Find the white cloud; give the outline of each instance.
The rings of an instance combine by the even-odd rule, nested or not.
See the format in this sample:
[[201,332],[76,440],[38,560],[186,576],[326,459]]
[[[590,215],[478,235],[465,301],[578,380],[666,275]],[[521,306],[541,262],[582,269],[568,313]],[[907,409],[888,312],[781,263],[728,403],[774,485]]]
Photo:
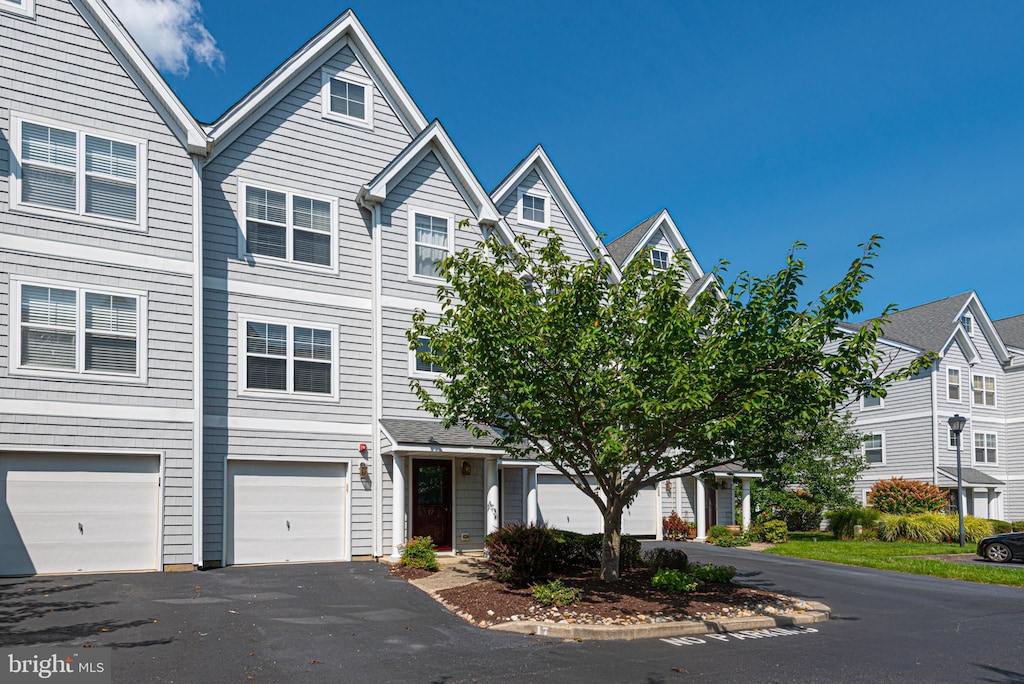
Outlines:
[[106,2],[157,67],[179,76],[187,76],[192,62],[204,65],[210,68],[221,68],[224,63],[224,58],[213,37],[203,24],[201,6],[198,0],[108,0]]

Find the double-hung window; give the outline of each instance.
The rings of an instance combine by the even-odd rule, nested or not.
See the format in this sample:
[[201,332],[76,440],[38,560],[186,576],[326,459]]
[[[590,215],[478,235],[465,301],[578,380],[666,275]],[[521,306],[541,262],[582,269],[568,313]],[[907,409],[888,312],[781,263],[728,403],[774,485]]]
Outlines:
[[947,368],[947,401],[960,402],[961,400],[961,390],[960,370],[957,368]]
[[417,347],[414,351],[413,369],[414,375],[431,374],[439,374],[444,372],[443,368],[438,364],[428,359],[426,355],[429,355],[431,351],[429,338],[423,337],[419,337]]
[[540,228],[547,228],[550,224],[550,199],[540,194],[521,192],[519,196],[518,208],[519,216],[519,223]]
[[879,464],[884,463],[884,434],[870,434],[864,436],[862,451],[865,462],[871,464]]
[[16,369],[28,372],[118,376],[127,379],[143,379],[140,345],[142,313],[145,301],[143,295],[109,292],[71,286],[37,283],[15,283],[18,332],[13,364]]
[[981,464],[993,464],[997,463],[997,436],[993,433],[986,433],[976,432],[973,437],[974,441],[975,462]]
[[371,81],[354,74],[333,72],[324,69],[321,79],[322,114],[325,118],[352,124],[363,127],[373,127],[373,97],[374,89]]
[[439,216],[416,209],[410,209],[411,234],[410,239],[410,277],[418,277],[436,279],[441,277],[440,262],[452,252],[452,217]]
[[334,341],[335,331],[331,329],[297,324],[249,320],[244,322],[245,342],[243,358],[245,367],[244,380],[244,391],[265,391],[292,394],[307,394],[331,397],[335,395],[334,369],[337,363]]
[[669,259],[669,254],[666,250],[652,249],[651,252],[651,259],[655,270],[667,270]]
[[981,406],[996,406],[996,381],[994,376],[978,375],[973,375],[973,404]]
[[140,142],[81,130],[61,124],[15,118],[15,160],[17,187],[13,204],[20,208],[67,213],[92,219],[142,225],[142,181],[140,160],[144,159],[144,145]]
[[260,187],[243,183],[241,187],[244,200],[242,211],[245,238],[244,249],[245,254],[279,259],[295,263],[330,268],[334,267],[335,221],[334,201],[293,192]]

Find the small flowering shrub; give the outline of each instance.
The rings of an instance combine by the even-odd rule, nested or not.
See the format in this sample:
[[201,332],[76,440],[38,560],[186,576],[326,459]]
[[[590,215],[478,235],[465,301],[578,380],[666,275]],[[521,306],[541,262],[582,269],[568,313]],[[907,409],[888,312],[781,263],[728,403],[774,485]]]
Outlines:
[[736,568],[732,566],[718,566],[710,564],[704,565],[697,563],[688,568],[688,573],[699,580],[707,582],[726,583],[731,582],[736,573]]
[[882,513],[897,514],[936,513],[943,511],[947,505],[947,498],[936,485],[895,477],[890,480],[877,481],[868,493],[869,504]]
[[558,579],[546,583],[534,585],[531,588],[534,598],[543,605],[552,605],[561,607],[571,605],[580,601],[583,594],[580,589],[566,586]]
[[559,543],[555,532],[543,525],[526,525],[522,523],[509,523],[485,537],[485,547],[488,553],[487,563],[496,579],[522,586],[550,575],[555,568]]
[[401,557],[401,564],[406,567],[422,569],[432,571],[437,571],[439,567],[431,536],[425,537],[415,537],[408,541],[402,550]]
[[667,568],[663,568],[658,570],[652,578],[651,583],[652,588],[657,589],[671,593],[687,593],[696,590],[699,584],[698,580],[690,575],[680,571]]
[[680,541],[688,538],[691,527],[690,523],[683,521],[677,512],[673,511],[669,516],[663,519],[663,535],[665,540],[672,541]]

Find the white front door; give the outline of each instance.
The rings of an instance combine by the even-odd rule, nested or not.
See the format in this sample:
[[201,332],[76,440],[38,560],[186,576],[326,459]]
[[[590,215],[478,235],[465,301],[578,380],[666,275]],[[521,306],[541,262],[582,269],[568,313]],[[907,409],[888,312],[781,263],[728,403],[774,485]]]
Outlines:
[[146,455],[27,454],[0,454],[0,575],[147,570],[158,570],[159,506],[159,457]]
[[250,461],[230,461],[228,467],[228,537],[227,564],[244,564],[325,561],[344,560],[345,510],[347,476],[346,463],[326,463]]

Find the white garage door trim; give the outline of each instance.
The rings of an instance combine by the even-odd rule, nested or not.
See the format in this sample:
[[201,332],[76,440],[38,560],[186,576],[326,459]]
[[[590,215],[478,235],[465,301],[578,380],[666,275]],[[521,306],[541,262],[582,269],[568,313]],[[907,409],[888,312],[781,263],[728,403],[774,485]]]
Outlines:
[[[582,492],[563,475],[558,475],[540,473],[538,477],[538,501],[543,521],[551,527],[589,533],[603,532],[603,522],[600,512],[595,503]],[[640,514],[632,517],[628,508],[624,513],[622,519],[622,531],[627,534],[649,536],[654,536],[657,532],[657,490],[655,486],[642,490],[631,508]],[[590,478],[592,485],[594,480]]]
[[[347,460],[300,457],[251,457],[229,456],[225,463],[223,488],[224,492],[222,561],[222,565],[243,564],[270,564],[290,562],[334,562],[351,560],[352,516],[352,464]],[[245,560],[236,560],[234,553],[234,511],[235,501],[233,472],[248,465],[249,469],[278,466],[332,466],[342,468],[340,493],[342,498],[340,527],[341,541],[341,552],[339,556],[331,558],[284,560]]]
[[[163,487],[164,453],[96,449],[52,450],[29,448],[15,451],[0,451],[0,484],[3,494],[0,504],[0,538],[6,533],[19,536],[25,565],[17,566],[10,559],[10,550],[2,555],[8,556],[7,566],[0,559],[0,572],[7,574],[66,574],[70,573],[155,571],[160,569],[163,550],[162,526],[164,507]],[[60,510],[56,505],[33,511],[19,496],[25,492],[11,492],[12,482],[27,487],[50,492],[32,495],[27,499],[82,503],[81,510]],[[89,506],[113,501],[123,505],[134,501],[135,507],[127,511],[106,511]],[[94,532],[95,545],[81,544],[89,530]],[[135,539],[124,540],[125,530],[135,534]],[[71,524],[82,538],[66,531]],[[26,548],[23,534],[31,536]],[[82,554],[66,553],[81,548]],[[103,532],[113,532],[105,541]],[[116,517],[104,520],[105,513]]]

